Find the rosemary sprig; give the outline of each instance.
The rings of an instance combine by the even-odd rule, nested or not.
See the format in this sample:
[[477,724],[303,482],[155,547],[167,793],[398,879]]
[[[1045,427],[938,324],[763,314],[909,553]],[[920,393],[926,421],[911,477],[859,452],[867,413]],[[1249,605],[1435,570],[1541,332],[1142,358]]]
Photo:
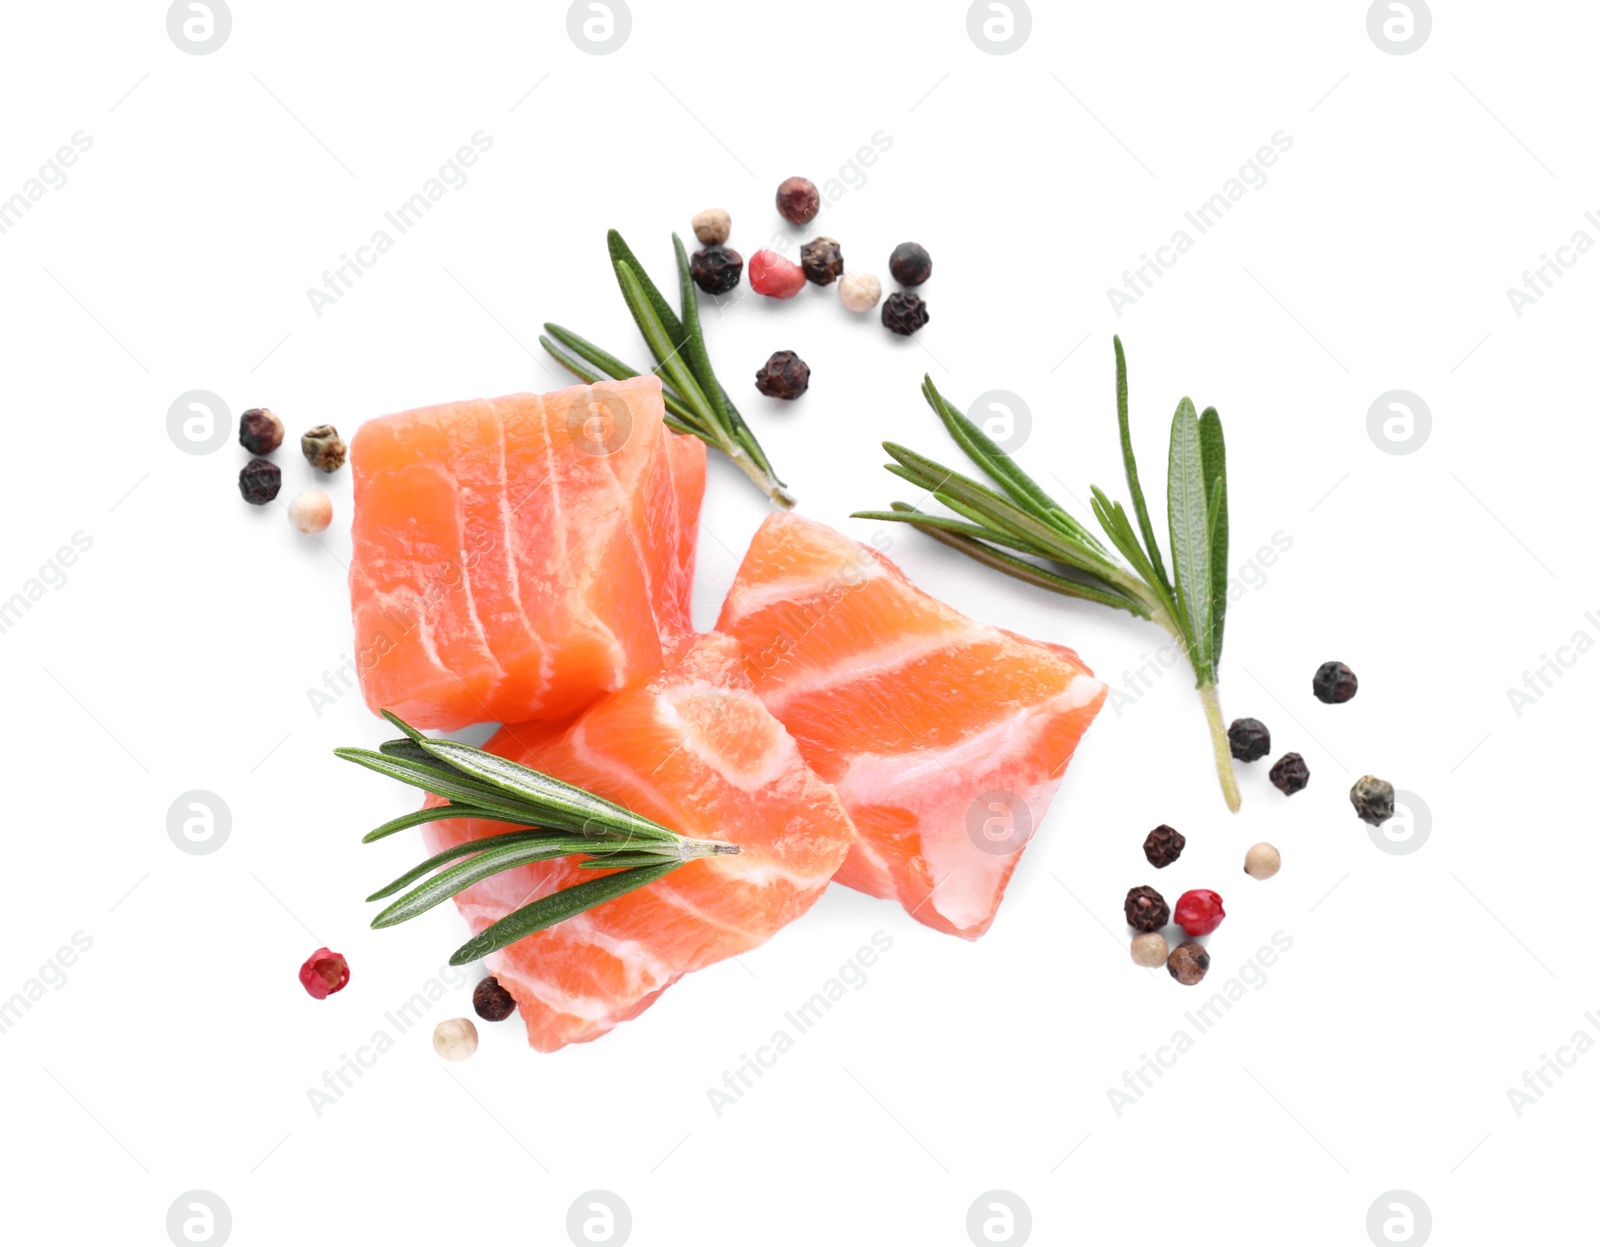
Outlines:
[[[675,312],[616,230],[609,230],[608,245],[615,275],[624,299],[657,363],[653,370],[662,381],[667,424],[676,432],[694,435],[725,454],[776,504],[788,509],[796,503],[712,369],[699,316],[698,291],[692,279],[686,248],[674,233],[681,312]],[[558,324],[547,323],[539,341],[554,360],[591,385],[607,376],[620,380],[641,375],[617,357]]]
[[1221,420],[1214,407],[1197,416],[1191,400],[1183,397],[1173,417],[1169,447],[1168,520],[1172,573],[1170,579],[1139,479],[1130,430],[1126,362],[1120,338],[1114,338],[1119,435],[1137,530],[1123,506],[1093,486],[1091,508],[1115,554],[1044,491],[1002,448],[924,379],[922,393],[960,449],[999,489],[960,474],[897,443],[883,443],[894,462],[885,467],[925,491],[961,518],[927,513],[899,501],[889,511],[856,511],[856,517],[905,523],[995,570],[1053,592],[1121,609],[1166,628],[1190,659],[1208,722],[1220,784],[1231,811],[1241,804],[1216,686],[1226,614],[1228,526],[1225,451]]
[[517,866],[564,856],[583,856],[583,869],[609,869],[616,873],[567,887],[519,908],[475,936],[452,955],[450,965],[462,965],[658,879],[694,859],[739,853],[738,846],[720,841],[688,838],[593,793],[480,749],[449,740],[429,738],[386,710],[384,716],[405,734],[373,750],[354,748],[335,749],[336,756],[446,799],[446,804],[403,815],[377,827],[363,838],[366,843],[427,822],[450,818],[469,818],[507,823],[523,829],[461,843],[422,862],[367,898],[374,902],[401,894],[372,920],[372,927],[388,927],[418,916],[476,883]]

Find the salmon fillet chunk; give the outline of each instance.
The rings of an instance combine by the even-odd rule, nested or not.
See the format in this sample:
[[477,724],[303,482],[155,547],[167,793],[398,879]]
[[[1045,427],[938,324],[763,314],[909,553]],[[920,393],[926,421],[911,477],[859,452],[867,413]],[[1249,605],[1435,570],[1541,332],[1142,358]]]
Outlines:
[[[808,767],[791,736],[755,696],[735,640],[712,633],[695,640],[674,666],[642,686],[605,697],[564,729],[542,724],[506,726],[485,748],[615,801],[688,837],[734,841],[741,853],[693,860],[657,881],[517,942],[485,959],[490,969],[516,1000],[532,1047],[546,1052],[597,1038],[645,1009],[681,975],[755,948],[811,907],[844,861],[855,832],[835,793]],[[540,896],[598,876],[569,858],[514,868],[475,885],[455,899],[475,933]],[[449,819],[423,828],[432,852],[507,829],[501,824]]]
[[695,542],[705,478],[705,445],[666,429],[659,380],[643,377],[557,391],[433,406],[367,421],[353,439],[354,511],[350,583],[361,685],[368,707],[391,709],[416,726],[452,729],[474,723],[567,719],[598,697],[656,674],[691,630],[689,613]]
[[1040,825],[1079,740],[1103,704],[1107,691],[1071,649],[1034,641],[974,622],[913,586],[889,559],[824,525],[789,514],[772,514],[758,530],[726,598],[717,627],[740,641],[756,694],[793,736],[806,760],[838,793],[859,834],[838,881],[875,896],[896,899],[917,921],[973,940],[989,929],[1022,851]]

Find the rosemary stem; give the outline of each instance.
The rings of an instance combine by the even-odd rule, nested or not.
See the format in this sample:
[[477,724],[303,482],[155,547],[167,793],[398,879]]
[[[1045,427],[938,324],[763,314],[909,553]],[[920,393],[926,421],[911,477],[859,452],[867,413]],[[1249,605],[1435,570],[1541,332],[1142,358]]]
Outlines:
[[729,457],[766,495],[775,504],[785,509],[792,509],[797,501],[779,481],[761,469],[742,447],[730,441],[722,447]]
[[713,856],[737,854],[741,852],[740,847],[734,844],[718,841],[683,838],[679,841],[678,848],[683,861]]
[[1231,747],[1228,739],[1216,685],[1212,683],[1201,686],[1199,690],[1206,715],[1212,741],[1220,783],[1225,800],[1231,812],[1237,812],[1242,804],[1233,767]]

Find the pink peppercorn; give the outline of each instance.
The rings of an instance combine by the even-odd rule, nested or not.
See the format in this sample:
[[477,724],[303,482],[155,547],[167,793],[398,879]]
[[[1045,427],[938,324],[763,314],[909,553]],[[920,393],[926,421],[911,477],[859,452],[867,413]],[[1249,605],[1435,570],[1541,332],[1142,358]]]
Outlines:
[[1174,906],[1173,917],[1189,936],[1194,937],[1210,933],[1218,927],[1225,916],[1222,899],[1216,892],[1205,889],[1196,889],[1184,893]]
[[755,253],[748,262],[747,270],[750,287],[758,293],[777,299],[793,298],[808,282],[802,266],[784,258],[773,251],[764,249]]
[[324,947],[314,952],[301,966],[299,972],[300,981],[310,997],[320,1000],[343,989],[349,982],[350,973],[348,964],[343,956]]

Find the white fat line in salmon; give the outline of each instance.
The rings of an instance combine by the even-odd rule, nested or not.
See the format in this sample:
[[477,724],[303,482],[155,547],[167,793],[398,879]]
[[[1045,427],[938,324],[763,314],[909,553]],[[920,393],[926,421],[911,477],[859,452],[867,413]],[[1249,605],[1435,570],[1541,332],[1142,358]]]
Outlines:
[[[765,645],[746,645],[747,662],[769,674],[784,664],[802,640],[818,627],[851,593],[883,574],[882,568],[865,553],[859,553],[835,571],[819,589],[803,598],[793,597],[785,599],[776,628]],[[879,529],[872,537],[870,545],[880,554],[886,554],[894,542],[888,531]],[[753,613],[764,605],[756,594],[756,600],[741,603],[740,615]]]
[[382,1015],[384,1024],[376,1027],[366,1042],[355,1047],[354,1053],[341,1052],[338,1064],[323,1072],[321,1084],[308,1086],[305,1094],[315,1117],[319,1118],[342,1099],[366,1073],[373,1069],[382,1056],[394,1049],[399,1038],[419,1025],[434,1006],[452,990],[459,990],[471,980],[471,968],[460,968],[444,965],[408,998]]
[[0,998],[0,1035],[8,1033],[19,1024],[23,1016],[46,997],[48,991],[58,991],[66,986],[68,979],[67,971],[76,964],[80,956],[93,948],[94,940],[81,929],[71,935],[70,942],[59,947],[53,955],[8,998]]
[[795,1047],[800,1037],[812,1030],[829,1011],[851,991],[860,991],[868,982],[868,970],[878,962],[880,956],[894,948],[893,937],[879,929],[870,936],[870,944],[864,944],[806,1000],[783,1014],[784,1025],[775,1028],[767,1042],[756,1047],[754,1053],[741,1053],[738,1064],[723,1073],[721,1085],[708,1087],[705,1092],[711,1108],[717,1118],[741,1100],[768,1071],[775,1067],[779,1059]]
[[469,144],[463,144],[407,199],[383,214],[385,223],[395,231],[381,227],[374,231],[367,242],[341,255],[340,263],[322,272],[322,288],[308,287],[305,294],[316,317],[321,320],[325,310],[340,301],[395,244],[397,236],[405,235],[450,192],[464,187],[469,180],[466,169],[476,164],[480,156],[492,148],[495,139],[480,128],[471,136]]
[[1183,1015],[1184,1024],[1177,1027],[1166,1042],[1158,1046],[1153,1054],[1141,1053],[1139,1065],[1123,1072],[1120,1086],[1108,1086],[1105,1093],[1114,1114],[1119,1120],[1126,1111],[1137,1105],[1159,1080],[1177,1065],[1179,1059],[1195,1048],[1199,1038],[1214,1029],[1220,1020],[1251,993],[1260,991],[1268,982],[1268,970],[1276,965],[1280,956],[1293,948],[1294,940],[1281,929],[1272,934],[1270,944],[1265,944],[1229,978],[1215,985],[1209,977],[1194,988],[1177,987],[1178,991],[1193,992],[1202,998],[1199,1004],[1186,1010]]
[[[1120,685],[1108,681],[1107,705],[1119,719],[1125,711],[1140,701],[1168,671],[1179,665],[1185,656],[1182,640],[1175,638],[1157,649],[1154,655],[1140,653],[1140,666],[1122,671]],[[1265,586],[1269,579],[1269,570],[1277,564],[1281,556],[1293,548],[1294,538],[1281,529],[1273,533],[1269,543],[1259,547],[1253,555],[1242,562],[1228,583],[1228,600],[1231,605],[1247,594]]]

